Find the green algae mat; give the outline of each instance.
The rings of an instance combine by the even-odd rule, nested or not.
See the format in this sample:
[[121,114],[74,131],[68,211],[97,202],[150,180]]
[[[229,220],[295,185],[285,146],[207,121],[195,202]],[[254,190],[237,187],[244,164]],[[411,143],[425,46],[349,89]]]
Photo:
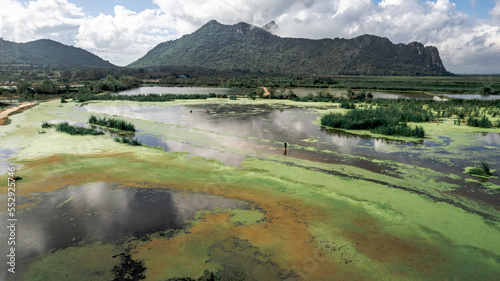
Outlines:
[[[325,104],[210,99],[201,101],[183,101],[168,103],[99,102],[90,104],[86,111],[75,103],[46,102],[12,118],[11,125],[0,127],[0,143],[4,180],[2,184],[2,221],[8,220],[8,167],[16,167],[16,187],[15,274],[8,271],[7,257],[2,257],[2,279],[9,280],[457,280],[496,280],[500,274],[500,243],[499,184],[496,178],[479,179],[463,172],[473,158],[499,154],[500,150],[494,139],[482,151],[475,148],[484,146],[471,129],[452,128],[452,121],[424,125],[430,137],[421,145],[383,139],[360,139],[322,131],[314,122],[325,111],[338,109]],[[115,136],[108,132],[100,136],[73,136],[40,127],[43,121],[85,124],[91,114],[119,118],[132,123],[138,128],[137,136],[146,145],[132,146],[113,141]],[[2,241],[10,236],[8,229],[2,229]],[[2,253],[11,251],[9,245],[2,243]],[[288,141],[287,151],[282,145]]]

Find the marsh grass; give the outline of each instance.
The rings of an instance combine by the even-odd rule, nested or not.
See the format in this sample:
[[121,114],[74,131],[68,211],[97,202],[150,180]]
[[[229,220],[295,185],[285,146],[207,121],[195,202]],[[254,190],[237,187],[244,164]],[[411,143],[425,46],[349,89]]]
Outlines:
[[399,136],[423,138],[425,136],[425,132],[423,128],[419,126],[413,128],[408,126],[406,121],[411,121],[416,122],[415,120],[429,121],[430,116],[425,115],[421,116],[416,113],[404,112],[395,108],[388,110],[380,108],[375,109],[359,110],[356,109],[350,111],[345,114],[335,113],[328,113],[321,118],[321,125],[336,128],[351,130],[368,130],[373,133],[387,135],[395,135]]
[[473,167],[467,167],[465,170],[466,173],[475,176],[485,177],[489,177],[493,176],[494,169],[491,169],[490,164],[484,161],[481,161],[480,164],[477,165]]
[[121,136],[123,137],[116,137],[113,139],[117,142],[130,145],[133,146],[142,146],[142,143],[140,142],[136,139],[129,137]]
[[122,120],[111,118],[101,118],[94,115],[91,115],[88,121],[88,123],[116,129],[126,131],[134,132],[136,131],[135,126],[131,123]]
[[61,132],[67,133],[71,135],[104,135],[104,133],[95,129],[91,128],[87,128],[76,126],[71,125],[67,122],[64,122],[59,124],[51,126],[55,127],[56,131]]
[[54,125],[47,123],[49,122],[44,121],[41,126],[43,128],[49,128],[53,126]]

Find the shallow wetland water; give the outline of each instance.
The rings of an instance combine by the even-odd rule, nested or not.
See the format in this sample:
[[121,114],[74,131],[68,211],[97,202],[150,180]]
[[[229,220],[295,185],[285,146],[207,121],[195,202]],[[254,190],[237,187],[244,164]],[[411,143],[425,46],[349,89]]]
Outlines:
[[[318,118],[328,111],[342,111],[337,104],[240,99],[236,100],[218,99],[180,101],[164,103],[92,102],[84,104],[48,102],[13,117],[11,125],[0,128],[2,166],[16,165],[21,180],[17,183],[18,212],[19,274],[0,276],[9,280],[30,280],[37,278],[56,280],[90,278],[97,280],[111,280],[133,270],[142,274],[149,280],[167,280],[171,278],[197,278],[214,274],[230,280],[238,277],[247,280],[435,280],[494,280],[500,273],[500,182],[498,178],[483,180],[465,174],[464,169],[486,159],[495,170],[500,166],[500,130],[479,131],[451,125],[453,120],[424,124],[427,134],[425,140],[398,140],[320,128]],[[115,132],[100,136],[71,136],[40,128],[42,121],[57,122],[66,121],[84,124],[91,114],[117,117],[133,123],[137,129],[134,137],[146,145],[140,148],[113,142]],[[5,192],[0,198],[6,202]]]

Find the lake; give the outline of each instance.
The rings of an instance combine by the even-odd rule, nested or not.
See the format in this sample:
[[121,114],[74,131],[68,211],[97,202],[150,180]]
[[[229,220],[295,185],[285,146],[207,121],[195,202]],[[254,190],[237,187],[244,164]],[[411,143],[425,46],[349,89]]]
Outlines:
[[[115,94],[126,95],[151,94],[207,94],[214,93],[217,95],[245,95],[257,89],[251,88],[222,88],[200,87],[141,87],[115,93]],[[325,88],[293,88],[289,89],[276,89],[276,94],[282,93],[286,94],[291,89],[297,96],[302,97],[306,96],[309,94],[316,94],[319,92],[327,90],[331,95],[340,96],[347,91],[343,90]],[[436,97],[430,95],[407,93],[409,94],[401,93],[395,93],[376,91],[371,92],[375,98],[407,98],[430,99],[436,99]]]
[[214,93],[218,95],[245,95],[255,90],[256,89],[234,88],[222,88],[200,87],[139,87],[119,92],[114,94],[127,95],[150,94],[207,94]]
[[[19,245],[22,245],[17,252],[17,259],[23,261],[47,252],[66,248],[81,242],[90,243],[94,241],[99,241],[111,243],[134,236],[139,237],[160,231],[180,228],[200,210],[210,210],[215,208],[234,209],[249,209],[250,204],[232,199],[198,193],[182,193],[162,187],[138,188],[121,183],[96,182],[78,186],[72,186],[47,193],[40,194],[30,197],[28,202],[37,202],[36,206],[17,212],[17,218],[22,224],[21,230],[16,238]],[[7,252],[7,243],[3,243],[0,247],[3,254]],[[4,237],[8,236],[4,227],[0,232]],[[5,221],[7,215],[3,214],[0,217]],[[29,199],[20,197],[19,199],[25,202]],[[1,256],[0,260],[4,262],[5,256]]]
[[[290,103],[231,102],[218,99],[213,102],[206,102],[184,105],[136,104],[116,105],[90,104],[74,107],[80,111],[114,115],[159,123],[155,127],[137,125],[138,130],[134,136],[145,145],[162,147],[166,151],[185,151],[194,156],[214,158],[227,164],[238,166],[247,156],[284,155],[284,142],[289,143],[285,156],[324,163],[347,163],[382,173],[384,168],[373,162],[362,159],[377,159],[383,161],[397,161],[429,168],[446,173],[460,173],[472,163],[485,160],[495,165],[500,165],[500,159],[488,150],[500,148],[500,143],[493,141],[499,138],[499,133],[469,133],[454,134],[452,139],[437,131],[425,139],[418,141],[405,141],[358,135],[339,130],[324,129],[314,123],[320,116],[314,106],[322,106],[326,109],[335,107],[334,105],[317,103],[307,107],[294,106]],[[496,178],[491,181],[500,183]]]
[[[13,164],[22,179],[16,182],[18,211],[17,256],[20,279],[83,280],[89,275],[104,280],[113,280],[111,272],[118,265],[142,265],[148,280],[168,280],[175,277],[197,279],[207,270],[227,276],[254,275],[256,271],[265,280],[280,280],[297,276],[305,280],[327,280],[334,269],[353,280],[382,279],[399,267],[392,279],[409,272],[413,281],[442,271],[441,279],[451,279],[458,271],[470,281],[479,275],[482,280],[494,279],[500,266],[495,259],[500,252],[498,229],[500,214],[499,178],[481,179],[465,174],[464,169],[485,160],[496,170],[499,166],[500,136],[498,129],[481,129],[453,125],[453,119],[444,119],[434,123],[424,123],[427,138],[418,140],[400,140],[322,128],[318,123],[320,116],[329,111],[344,112],[337,104],[239,98],[235,100],[217,98],[201,100],[180,100],[168,102],[93,101],[85,103],[50,101],[14,117],[11,125],[0,128],[0,164],[4,169]],[[41,122],[58,123],[64,121],[85,127],[91,114],[109,117],[114,116],[134,124],[138,130],[132,135],[147,146],[130,146],[113,141],[116,131],[109,130],[102,136],[74,136],[57,132],[52,128],[40,129]],[[361,271],[366,268],[383,268],[382,275]],[[3,228],[0,234],[7,238],[9,229]],[[455,268],[456,264],[466,264],[467,268]],[[0,216],[5,221],[8,214],[4,211]],[[2,244],[0,250],[5,253],[7,245]],[[0,196],[7,203],[7,194]],[[309,263],[312,256],[318,263]]]
[[443,94],[446,96],[454,98],[467,99],[489,100],[500,100],[500,95],[489,95],[485,96],[477,94]]

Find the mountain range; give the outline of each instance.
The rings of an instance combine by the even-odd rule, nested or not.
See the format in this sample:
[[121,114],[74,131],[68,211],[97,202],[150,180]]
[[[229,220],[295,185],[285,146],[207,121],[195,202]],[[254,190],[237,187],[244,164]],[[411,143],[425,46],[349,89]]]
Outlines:
[[[225,25],[212,20],[194,32],[175,40],[160,43],[141,58],[127,66],[131,68],[145,68],[163,66],[182,68],[202,69],[248,73],[342,75],[450,75],[443,65],[437,48],[416,42],[405,44],[393,44],[389,39],[372,35],[364,35],[351,39],[323,39],[285,38],[272,34],[279,27],[272,21],[261,28],[243,22],[233,25]],[[25,43],[16,43],[0,39],[0,66],[47,66],[59,69],[94,68],[116,68],[118,67],[83,49],[65,45],[48,39],[43,39]]]
[[243,22],[233,25],[225,25],[212,20],[193,33],[172,41],[165,42],[156,46],[143,57],[128,66],[133,68],[169,65],[167,66],[199,67],[218,70],[231,70],[235,71],[293,74],[315,74],[338,75],[344,74],[363,75],[449,75],[442,62],[437,48],[430,46],[425,46],[417,42],[406,44],[393,44],[389,39],[371,35],[364,35],[351,39],[323,39],[283,38],[269,32],[277,28],[274,21],[261,28]]
[[0,66],[37,66],[52,67],[58,69],[70,69],[101,68],[106,69],[119,67],[83,49],[65,45],[55,41],[47,39],[42,39],[24,43],[17,43],[0,39]]

